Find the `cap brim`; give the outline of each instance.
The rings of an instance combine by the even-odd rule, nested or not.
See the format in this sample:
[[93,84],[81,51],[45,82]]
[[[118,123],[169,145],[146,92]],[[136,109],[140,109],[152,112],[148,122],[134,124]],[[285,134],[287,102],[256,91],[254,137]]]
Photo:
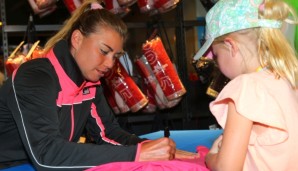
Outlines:
[[199,60],[203,55],[204,57],[204,55],[207,51],[211,45],[213,41],[213,39],[208,39],[196,54],[193,58],[195,60]]

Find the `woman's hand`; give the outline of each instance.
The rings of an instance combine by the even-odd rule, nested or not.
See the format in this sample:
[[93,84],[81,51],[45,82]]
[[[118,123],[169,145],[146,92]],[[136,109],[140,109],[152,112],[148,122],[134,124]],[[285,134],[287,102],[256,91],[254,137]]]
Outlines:
[[160,138],[158,139],[149,141],[149,142],[142,143],[138,162],[139,161],[147,161],[166,160],[171,160],[175,158],[176,149],[176,145],[172,139],[168,138]]
[[199,153],[195,153],[181,150],[177,149],[176,148],[175,158],[178,159],[190,159],[199,158],[200,156],[200,154]]
[[164,160],[181,159],[191,159],[198,158],[200,154],[176,149],[176,145],[175,143],[172,139],[168,138],[160,138],[158,139],[143,143],[141,146],[141,149],[138,162],[139,161],[151,161]]

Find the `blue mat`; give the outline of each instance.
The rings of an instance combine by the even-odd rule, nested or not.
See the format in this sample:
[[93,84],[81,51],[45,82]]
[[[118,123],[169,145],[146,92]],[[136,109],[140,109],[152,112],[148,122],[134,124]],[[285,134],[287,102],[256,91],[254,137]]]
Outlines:
[[[211,147],[215,139],[221,134],[222,134],[223,130],[175,130],[174,131],[170,131],[170,138],[174,140],[176,143],[176,147],[179,149],[188,151],[192,152],[196,152],[196,147],[199,145],[205,146],[209,148]],[[159,131],[157,132],[151,133],[140,136],[141,138],[156,139],[164,136],[164,132],[163,131]]]

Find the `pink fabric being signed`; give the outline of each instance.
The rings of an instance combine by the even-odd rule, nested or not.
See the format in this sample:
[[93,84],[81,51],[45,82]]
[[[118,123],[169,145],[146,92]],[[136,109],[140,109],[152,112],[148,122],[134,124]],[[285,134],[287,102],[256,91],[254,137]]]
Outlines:
[[189,159],[177,160],[179,159],[168,161],[164,161],[142,162],[117,162],[101,165],[84,171],[109,171],[113,170],[122,171],[174,171],[172,170],[179,171],[209,171],[209,170],[205,165],[205,157],[208,152],[208,148],[201,146],[197,146],[197,150],[200,154],[200,158],[194,159]]

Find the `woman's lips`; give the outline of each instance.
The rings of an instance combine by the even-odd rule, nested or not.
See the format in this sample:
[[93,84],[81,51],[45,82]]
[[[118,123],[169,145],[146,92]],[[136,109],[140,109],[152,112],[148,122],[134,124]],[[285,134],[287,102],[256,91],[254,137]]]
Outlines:
[[99,76],[102,77],[104,76],[105,72],[100,70],[97,70]]

